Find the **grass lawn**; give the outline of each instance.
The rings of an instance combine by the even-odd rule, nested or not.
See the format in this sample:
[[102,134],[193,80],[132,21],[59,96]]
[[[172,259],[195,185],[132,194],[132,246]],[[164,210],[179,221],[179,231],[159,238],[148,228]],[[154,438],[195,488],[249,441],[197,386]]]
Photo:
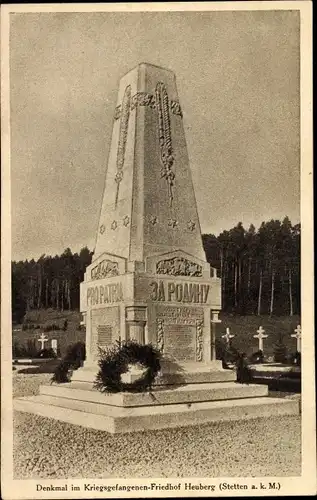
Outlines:
[[[273,476],[299,476],[301,472],[301,425],[300,416],[284,416],[241,421],[212,423],[181,428],[141,432],[118,436],[25,413],[14,412],[14,479],[46,478],[51,479],[78,478],[88,477],[92,478],[191,477],[250,477]],[[39,384],[49,383],[51,375],[47,374],[24,375],[13,371],[14,398],[38,393]]]
[[[220,316],[221,322],[217,328],[217,338],[220,340],[222,335],[226,333],[226,328],[230,327],[230,333],[236,335],[231,342],[235,347],[249,354],[258,350],[258,340],[252,337],[257,333],[259,326],[263,327],[268,338],[264,339],[264,353],[268,356],[273,355],[274,346],[281,332],[284,337],[284,342],[290,353],[296,352],[296,340],[290,337],[297,325],[300,324],[300,316],[295,316],[291,317],[285,316],[280,317],[274,316],[271,318],[268,316],[245,316],[231,315],[222,313]],[[62,325],[66,318],[68,322],[68,326],[66,331],[61,330],[46,332],[45,333],[49,340],[44,346],[49,348],[51,339],[57,339],[61,352],[62,357],[65,353],[66,349],[69,345],[79,341],[85,341],[85,331],[79,330],[80,318],[80,313],[75,311],[66,311],[62,312],[53,310],[41,310],[37,311],[30,311],[28,319],[33,323],[43,327],[48,324],[58,323]],[[34,339],[40,348],[40,344],[37,340],[43,330],[41,329],[34,329],[22,331],[13,331],[13,342],[17,341],[22,344],[26,344],[28,339]],[[21,325],[16,325],[14,329],[21,328]]]
[[[26,330],[22,330],[22,325],[14,325],[12,335],[13,336],[12,343],[17,342],[22,345],[27,345],[28,340],[34,340],[38,348],[40,349],[41,345],[38,340],[42,332],[49,339],[45,344],[45,348],[49,348],[51,345],[51,340],[56,338],[60,352],[63,357],[68,346],[79,341],[85,342],[85,331],[79,328],[81,317],[80,313],[77,311],[57,311],[50,309],[46,310],[35,310],[28,313],[27,318],[31,324],[40,327]],[[44,331],[45,326],[56,324],[62,328],[63,324],[66,319],[68,323],[66,331],[60,330]]]
[[283,335],[283,340],[290,354],[296,352],[296,340],[289,335],[294,334],[294,330],[300,322],[300,316],[279,316],[258,316],[252,315],[244,316],[221,314],[220,317],[222,323],[217,326],[217,338],[220,339],[222,335],[226,333],[226,328],[230,327],[230,333],[236,336],[232,340],[232,345],[241,351],[244,351],[248,355],[258,350],[258,339],[253,338],[260,326],[265,330],[265,334],[269,336],[263,340],[264,346],[264,354],[268,356],[272,356],[274,352],[274,346],[278,339],[280,333]]

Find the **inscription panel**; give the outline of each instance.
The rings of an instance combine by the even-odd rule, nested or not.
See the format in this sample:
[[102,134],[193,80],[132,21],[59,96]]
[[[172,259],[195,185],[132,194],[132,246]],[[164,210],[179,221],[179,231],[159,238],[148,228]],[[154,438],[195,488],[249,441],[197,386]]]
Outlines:
[[113,329],[111,325],[98,325],[97,329],[98,337],[98,345],[101,347],[105,347],[112,343],[112,331]]
[[203,339],[204,317],[204,312],[203,308],[197,307],[182,307],[160,306],[156,308],[156,343],[159,350],[165,354],[174,358],[179,361],[195,361],[199,362],[203,360]]
[[157,307],[157,316],[162,320],[163,320],[165,325],[172,324],[191,325],[195,326],[197,320],[204,321],[204,312],[203,308],[195,307],[181,307],[163,306],[161,307]]
[[117,335],[120,330],[120,310],[118,306],[111,307],[107,307],[99,309],[95,309],[91,310],[91,354],[94,360],[98,360],[98,347],[104,348],[112,343],[117,337]]
[[164,353],[180,361],[196,361],[196,346],[195,344],[196,328],[192,326],[183,324],[170,324],[165,326],[164,333]]

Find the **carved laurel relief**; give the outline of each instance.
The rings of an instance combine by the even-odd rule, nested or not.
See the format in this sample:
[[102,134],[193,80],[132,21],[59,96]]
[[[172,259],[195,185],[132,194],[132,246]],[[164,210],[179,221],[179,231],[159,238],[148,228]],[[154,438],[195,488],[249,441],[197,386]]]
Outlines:
[[162,166],[161,173],[161,177],[167,180],[169,203],[172,207],[173,199],[173,189],[175,178],[175,174],[172,169],[174,162],[171,133],[170,113],[182,117],[183,116],[180,104],[177,100],[169,100],[165,84],[158,81],[155,91],[155,95],[145,92],[138,92],[131,98],[131,86],[127,86],[125,92],[122,103],[116,107],[114,118],[116,120],[120,119],[120,127],[117,157],[117,171],[115,177],[115,181],[117,185],[115,204],[117,206],[120,184],[123,178],[123,168],[126,144],[130,111],[134,110],[137,106],[147,106],[158,111],[158,118],[159,140]]
[[157,262],[156,267],[156,274],[162,274],[176,276],[189,276],[194,277],[192,276],[202,277],[202,266],[194,262],[189,261],[189,260],[182,257],[177,257],[168,259]]
[[164,321],[161,319],[157,319],[157,336],[156,341],[157,347],[161,353],[162,352],[164,351]]
[[170,106],[171,112],[175,115],[180,116],[182,119],[183,115],[182,110],[179,102],[177,101],[172,101],[174,100],[170,101]]
[[169,203],[172,207],[173,199],[173,189],[175,177],[175,174],[172,169],[174,162],[172,143],[171,131],[170,114],[168,94],[164,83],[159,82],[156,87],[156,99],[158,114],[158,125],[159,141],[162,166],[161,173],[161,177],[166,179],[168,186]]
[[117,206],[119,191],[119,187],[123,177],[123,169],[127,138],[129,119],[130,114],[131,92],[131,86],[127,86],[123,97],[121,115],[120,125],[119,138],[117,153],[117,171],[115,177],[115,181],[117,184],[116,196],[115,201],[115,206]]
[[197,319],[196,324],[196,361],[202,361],[203,357],[203,321]]
[[[143,92],[139,92],[133,96],[131,100],[130,110],[132,111],[138,106],[148,106],[152,109],[156,109],[157,105],[155,95],[149,93]],[[179,101],[174,100],[170,100],[170,110],[173,115],[178,116],[182,118],[183,116],[182,110]],[[115,109],[114,120],[118,120],[121,116],[121,105],[118,105]]]
[[154,110],[156,106],[155,97],[153,94],[151,94],[144,92],[139,92],[132,97],[131,106],[131,110],[135,109],[138,105],[141,106],[148,106]]
[[121,114],[121,105],[119,105],[115,108],[114,119],[114,120],[118,120],[120,118]]

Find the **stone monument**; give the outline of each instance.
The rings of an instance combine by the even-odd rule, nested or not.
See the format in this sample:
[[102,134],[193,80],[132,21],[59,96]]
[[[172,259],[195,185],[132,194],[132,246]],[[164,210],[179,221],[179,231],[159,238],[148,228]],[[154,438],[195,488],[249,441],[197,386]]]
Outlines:
[[[267,398],[267,387],[235,384],[235,372],[223,368],[215,353],[215,336],[221,304],[221,281],[206,260],[202,242],[201,233],[184,132],[183,113],[177,92],[175,76],[172,71],[149,64],[141,63],[120,80],[117,104],[114,111],[112,137],[93,259],[85,274],[80,290],[80,306],[86,328],[86,360],[83,367],[74,372],[71,383],[60,386],[42,386],[38,397],[16,399],[16,408],[111,432],[120,432],[183,425],[213,420],[293,412],[297,402]],[[130,339],[156,345],[165,357],[175,361],[173,370],[162,378],[163,382],[153,400],[148,393],[136,394],[102,394],[92,387],[98,368],[98,347],[105,348],[120,339]]]
[[114,117],[113,131],[93,261],[87,269],[81,288],[81,308],[86,326],[87,365],[97,362],[98,346],[105,347],[117,339],[133,338],[142,343],[151,342],[180,361],[198,362],[215,360],[214,344],[211,340],[211,322],[216,324],[221,306],[220,280],[207,262],[203,248],[200,228],[184,133],[183,116],[177,93],[174,72],[148,64],[140,64],[121,79]]

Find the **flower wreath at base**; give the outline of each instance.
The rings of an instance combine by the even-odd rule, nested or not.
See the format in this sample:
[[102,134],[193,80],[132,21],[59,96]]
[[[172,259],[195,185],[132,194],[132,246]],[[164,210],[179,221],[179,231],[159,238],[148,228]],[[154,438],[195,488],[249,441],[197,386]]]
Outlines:
[[[98,362],[99,370],[95,380],[94,387],[103,392],[109,392],[113,393],[120,392],[144,392],[151,389],[155,379],[161,368],[160,360],[161,352],[150,344],[142,345],[132,339],[124,342],[117,342],[114,346],[104,350],[99,347],[99,352],[100,358]],[[122,375],[128,372],[131,365],[145,369],[140,378],[131,383],[123,382]]]

